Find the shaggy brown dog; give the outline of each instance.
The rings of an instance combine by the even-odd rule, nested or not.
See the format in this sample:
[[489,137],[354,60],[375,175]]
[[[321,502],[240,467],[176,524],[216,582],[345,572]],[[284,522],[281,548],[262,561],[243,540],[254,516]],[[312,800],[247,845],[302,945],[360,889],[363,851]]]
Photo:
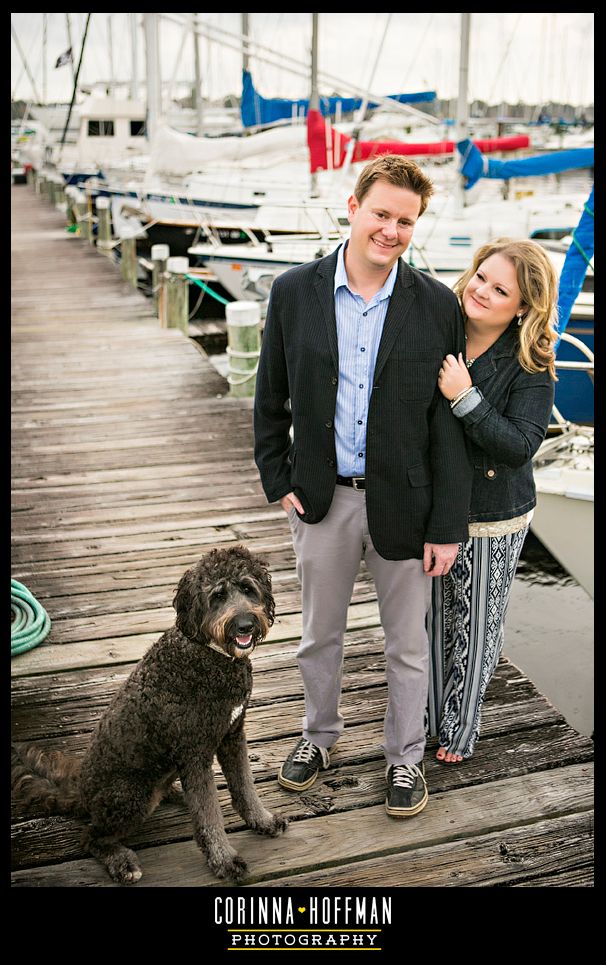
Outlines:
[[275,618],[270,576],[264,564],[241,546],[209,552],[181,578],[173,604],[177,612],[176,623],[151,647],[121,687],[101,719],[80,767],[57,752],[47,755],[21,744],[14,747],[13,787],[21,800],[40,802],[49,810],[89,817],[84,844],[101,862],[115,881],[125,884],[137,882],[142,874],[136,854],[121,843],[168,794],[174,794],[173,780],[180,778],[193,823],[194,836],[217,877],[242,878],[247,865],[229,844],[224,828],[212,768],[215,753],[223,770],[235,809],[253,831],[274,836],[285,830],[289,821],[266,810],[257,796],[249,763],[244,730],[245,713],[253,682],[249,655],[257,642],[265,637]]

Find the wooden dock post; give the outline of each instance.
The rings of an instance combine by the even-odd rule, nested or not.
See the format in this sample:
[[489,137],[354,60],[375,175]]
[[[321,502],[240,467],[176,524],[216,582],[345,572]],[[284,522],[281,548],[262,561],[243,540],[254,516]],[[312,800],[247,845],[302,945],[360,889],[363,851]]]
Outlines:
[[241,398],[254,396],[260,348],[260,303],[251,301],[236,301],[225,306],[228,342],[227,352],[229,360],[228,380],[230,387],[230,396]]
[[94,244],[94,222],[92,193],[86,181],[85,183],[84,193],[86,201],[86,237],[89,244]]
[[66,206],[66,221],[68,227],[74,226],[78,227],[78,221],[76,201],[77,195],[77,188],[72,185],[67,185],[65,188]]
[[81,189],[76,187],[74,198],[74,206],[78,227],[78,234],[80,237],[85,229],[87,211],[86,198]]
[[99,252],[110,258],[113,246],[112,239],[111,212],[111,198],[102,196],[97,198],[96,205],[98,217],[98,229],[96,246]]
[[188,335],[189,295],[189,283],[185,276],[189,269],[189,262],[187,257],[168,257],[166,267],[167,282],[166,287],[166,328],[180,328],[184,334]]
[[61,175],[56,175],[53,180],[54,182],[54,201],[55,207],[64,210],[66,202],[64,181]]
[[65,205],[65,195],[63,178],[59,174],[55,174],[51,179],[50,196],[50,200],[54,207],[64,211]]
[[136,242],[135,235],[122,238],[120,243],[121,253],[121,260],[120,265],[122,278],[136,288],[137,286],[137,269],[138,265],[137,261]]
[[165,318],[165,303],[166,287],[163,283],[163,277],[166,270],[167,261],[170,256],[170,247],[166,244],[156,244],[151,246],[151,258],[153,266],[152,271],[152,289],[154,309],[160,320],[164,320],[163,327],[166,327]]

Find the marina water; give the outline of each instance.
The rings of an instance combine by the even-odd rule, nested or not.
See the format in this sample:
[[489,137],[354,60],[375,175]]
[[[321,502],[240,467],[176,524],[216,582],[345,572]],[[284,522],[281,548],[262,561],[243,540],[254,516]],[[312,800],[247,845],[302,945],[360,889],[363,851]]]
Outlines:
[[512,591],[505,626],[504,654],[531,679],[538,689],[559,710],[574,729],[587,736],[591,736],[594,728],[593,621],[593,601],[583,588],[566,572],[530,531],[526,539]]

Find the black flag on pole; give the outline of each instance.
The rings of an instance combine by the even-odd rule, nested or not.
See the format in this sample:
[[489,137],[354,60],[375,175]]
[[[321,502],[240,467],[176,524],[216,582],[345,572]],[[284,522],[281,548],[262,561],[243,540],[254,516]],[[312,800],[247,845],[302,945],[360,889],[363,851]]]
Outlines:
[[55,64],[55,68],[58,68],[72,61],[72,49],[71,47],[59,56]]

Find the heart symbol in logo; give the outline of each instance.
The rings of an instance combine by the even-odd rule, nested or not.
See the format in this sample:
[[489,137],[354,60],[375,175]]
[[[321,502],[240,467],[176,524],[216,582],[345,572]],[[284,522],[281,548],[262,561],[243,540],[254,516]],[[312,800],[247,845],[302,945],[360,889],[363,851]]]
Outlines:
[[306,907],[299,907],[298,910],[300,913],[304,913],[306,911]]

